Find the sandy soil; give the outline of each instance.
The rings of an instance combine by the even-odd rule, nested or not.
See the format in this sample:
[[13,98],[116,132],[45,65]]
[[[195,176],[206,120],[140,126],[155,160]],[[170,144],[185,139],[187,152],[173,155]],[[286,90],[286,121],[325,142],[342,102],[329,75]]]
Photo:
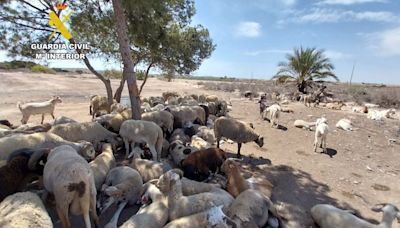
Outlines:
[[[289,227],[313,227],[309,212],[310,208],[317,203],[329,203],[341,207],[354,210],[361,216],[372,221],[380,221],[381,215],[370,211],[370,207],[377,203],[390,202],[400,206],[400,146],[396,144],[389,144],[388,139],[400,139],[400,120],[387,120],[382,123],[371,121],[361,114],[317,108],[307,108],[297,102],[288,106],[293,109],[295,113],[283,113],[279,121],[282,129],[272,129],[266,121],[260,119],[256,102],[243,99],[237,94],[202,90],[194,80],[175,80],[169,83],[153,78],[148,81],[143,93],[144,96],[159,95],[164,91],[176,91],[183,94],[196,93],[215,94],[225,99],[231,99],[233,106],[232,117],[253,123],[257,131],[266,138],[264,148],[260,148],[254,143],[243,144],[242,153],[245,157],[243,166],[256,175],[266,176],[272,180],[275,186],[272,199],[277,204],[280,211],[287,220]],[[62,96],[63,102],[56,109],[56,116],[64,115],[80,121],[89,121],[88,98],[91,94],[106,94],[102,83],[91,75],[53,75],[22,73],[8,73],[0,72],[0,119],[7,119],[15,124],[19,123],[21,115],[16,105],[17,101],[26,102],[47,100],[54,95]],[[314,153],[312,147],[314,132],[293,128],[293,122],[296,118],[311,121],[324,114],[328,119],[331,130],[327,140],[328,154]],[[337,130],[334,126],[340,118],[349,118],[354,122],[356,130],[352,132]],[[237,144],[225,144],[221,147],[232,153],[236,154]],[[31,118],[30,122],[40,122],[40,116]],[[114,90],[118,84],[117,80],[112,80]],[[393,227],[400,227],[397,223]]]

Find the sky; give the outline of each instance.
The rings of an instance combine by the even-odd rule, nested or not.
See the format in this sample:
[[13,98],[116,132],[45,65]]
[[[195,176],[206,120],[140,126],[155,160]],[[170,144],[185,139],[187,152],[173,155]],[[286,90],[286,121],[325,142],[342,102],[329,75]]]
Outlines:
[[[335,66],[335,72],[342,82],[349,81],[353,66],[355,66],[353,82],[370,82],[400,85],[400,0],[195,0],[196,13],[191,24],[201,24],[209,29],[211,37],[216,45],[216,49],[210,58],[204,61],[199,70],[193,73],[194,76],[223,76],[245,78],[270,79],[278,70],[277,64],[285,59],[286,54],[293,52],[293,48],[302,46],[323,49]],[[64,60],[50,62],[50,67],[85,67],[82,63]],[[119,68],[118,64],[107,64],[99,60],[90,60],[96,69]],[[6,53],[0,50],[0,61],[4,61]]]

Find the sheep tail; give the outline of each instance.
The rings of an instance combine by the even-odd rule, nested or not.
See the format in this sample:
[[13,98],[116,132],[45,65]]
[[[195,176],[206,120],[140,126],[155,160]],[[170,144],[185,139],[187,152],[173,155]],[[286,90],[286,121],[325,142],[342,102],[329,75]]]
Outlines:
[[85,188],[86,186],[85,182],[82,181],[78,183],[70,183],[68,186],[68,190],[69,192],[76,191],[78,193],[79,197],[82,197],[83,196],[85,192]]
[[17,106],[20,110],[22,113],[21,102],[19,102],[18,101]]

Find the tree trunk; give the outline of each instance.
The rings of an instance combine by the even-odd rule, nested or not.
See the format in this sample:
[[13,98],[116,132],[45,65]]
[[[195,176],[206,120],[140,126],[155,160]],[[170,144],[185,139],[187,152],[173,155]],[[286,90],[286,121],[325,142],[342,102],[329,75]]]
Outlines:
[[308,93],[306,91],[306,82],[304,81],[300,82],[302,83],[298,83],[297,88],[298,86],[298,91],[304,94]]
[[116,91],[114,95],[114,98],[119,104],[120,102],[123,90],[124,84],[125,86],[126,79],[127,78],[123,77],[120,82],[120,84]]
[[[108,103],[107,111],[110,112],[110,108],[113,103],[113,97],[111,83],[109,78],[105,78],[104,76],[94,69],[87,57],[85,54],[84,62],[88,69],[98,78],[103,82],[106,88]],[[69,40],[71,44],[76,44],[74,38],[72,38]],[[78,54],[82,54],[82,52],[80,49],[76,49],[76,51]]]
[[122,6],[121,0],[112,0],[115,20],[117,28],[117,32],[119,47],[124,67],[123,72],[123,76],[127,81],[128,88],[131,105],[132,115],[132,119],[141,119],[139,91],[138,90],[136,77],[134,69],[134,61],[133,63],[127,32],[127,27],[124,12]]
[[140,87],[139,94],[140,95],[142,91],[144,86],[147,81],[149,73],[150,70],[153,64],[154,63],[150,63],[148,67],[147,68],[145,75],[145,77]]

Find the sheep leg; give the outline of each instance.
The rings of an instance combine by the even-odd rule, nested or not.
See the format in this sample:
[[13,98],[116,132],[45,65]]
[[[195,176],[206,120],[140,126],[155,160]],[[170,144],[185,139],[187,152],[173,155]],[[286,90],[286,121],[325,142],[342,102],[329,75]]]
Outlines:
[[89,213],[89,205],[90,207],[89,203],[91,203],[86,200],[88,199],[81,199],[80,202],[81,209],[83,213],[84,220],[86,227],[87,228],[91,228],[91,223]]
[[317,149],[318,139],[319,138],[315,137],[314,143],[313,147],[314,145],[314,152],[317,152]]
[[237,154],[237,158],[240,158],[241,156],[240,152],[242,144],[243,143],[238,143],[238,149]]
[[221,139],[217,138],[217,148],[220,148],[220,140]]
[[92,106],[90,104],[89,108],[89,112],[91,116],[92,114]]
[[96,203],[96,199],[95,201],[96,195],[94,194],[95,195],[91,196],[90,209],[91,215],[93,219],[95,226],[95,227],[99,227],[99,219],[97,214]]
[[54,121],[55,118],[53,113],[50,113]]
[[125,146],[126,152],[126,157],[128,157],[130,151],[129,150],[129,141],[128,140],[124,138],[124,140],[123,138]]
[[152,154],[153,161],[158,161],[157,152],[154,146],[155,145],[151,145],[150,147],[149,145],[149,148]]
[[43,124],[44,118],[44,114],[42,114],[41,123],[42,124]]
[[[63,228],[69,228],[70,226],[70,224],[68,216],[69,204],[63,202],[61,203],[63,205],[57,204],[56,209],[57,207],[57,212],[60,220],[63,226]],[[62,209],[61,207],[62,206]]]

